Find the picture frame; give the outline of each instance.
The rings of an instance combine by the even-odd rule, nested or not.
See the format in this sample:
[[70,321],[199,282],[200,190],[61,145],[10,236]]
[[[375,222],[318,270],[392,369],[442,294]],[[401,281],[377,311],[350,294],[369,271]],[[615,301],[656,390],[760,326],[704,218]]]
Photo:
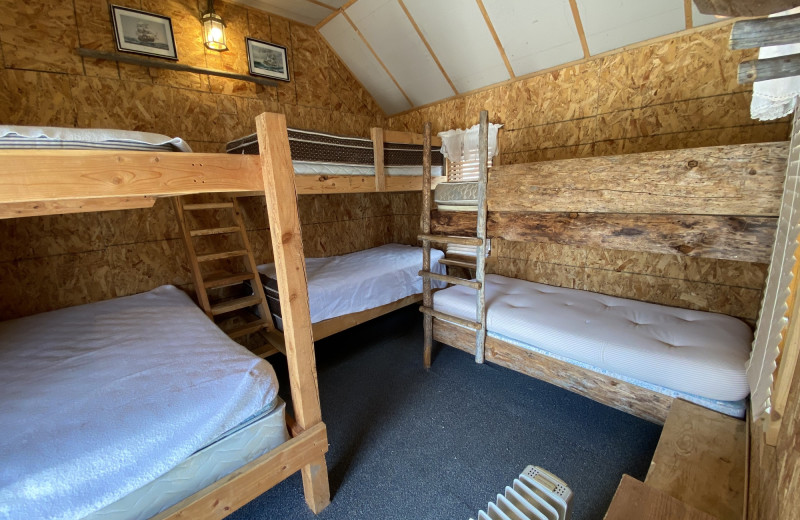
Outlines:
[[287,51],[285,47],[272,43],[245,37],[249,70],[250,75],[264,77],[289,82],[290,78],[288,63]]
[[158,57],[173,60],[178,60],[171,20],[169,17],[120,6],[110,5],[111,17],[114,29],[116,46],[118,51]]

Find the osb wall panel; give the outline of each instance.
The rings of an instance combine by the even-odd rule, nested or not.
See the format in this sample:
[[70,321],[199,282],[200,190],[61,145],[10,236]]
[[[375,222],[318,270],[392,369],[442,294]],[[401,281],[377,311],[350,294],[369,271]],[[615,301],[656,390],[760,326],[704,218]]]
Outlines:
[[[82,47],[115,53],[108,0],[35,0],[27,2],[0,1],[4,15],[0,20],[0,123],[13,124],[129,129],[181,136],[198,152],[222,152],[226,142],[255,131],[254,117],[267,110],[284,113],[290,126],[367,137],[372,126],[382,125],[384,115],[375,102],[312,28],[238,4],[215,2],[216,11],[226,20],[229,51],[217,54],[202,47],[199,15],[206,2],[191,0],[113,0],[114,4],[162,14],[172,19],[179,63],[248,74],[244,38],[248,36],[286,46],[292,81],[273,87],[205,75],[155,69],[79,57],[74,49]],[[0,221],[0,290],[5,296],[0,302],[0,320],[144,291],[169,282],[190,291],[192,282],[170,200],[158,200],[152,209]],[[339,254],[384,244],[394,238],[395,207],[403,207],[403,195],[361,195],[353,197],[301,196],[301,213],[308,256]],[[244,202],[250,236],[259,263],[272,260],[263,199],[252,198]]]
[[[505,124],[499,135],[499,162],[507,164],[718,145],[787,140],[789,129],[788,119],[766,123],[751,120],[748,111],[753,88],[736,84],[737,64],[755,56],[752,51],[728,51],[729,25],[686,34],[521,80],[389,118],[387,128],[419,132],[426,121],[431,121],[434,132],[476,124],[481,110],[488,109],[490,120]],[[766,266],[746,263],[594,249],[568,248],[556,245],[527,244],[515,245],[507,242],[493,250],[491,266],[498,273],[548,284],[573,287],[670,305],[731,314],[753,322],[757,315]]]

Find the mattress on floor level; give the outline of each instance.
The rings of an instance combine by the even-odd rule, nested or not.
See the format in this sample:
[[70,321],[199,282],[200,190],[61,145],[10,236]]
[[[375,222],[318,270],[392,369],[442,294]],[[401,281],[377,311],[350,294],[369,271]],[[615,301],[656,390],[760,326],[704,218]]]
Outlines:
[[[313,324],[328,319],[385,305],[422,291],[422,279],[418,274],[422,267],[422,248],[397,244],[389,244],[383,246],[339,256],[323,258],[305,258],[311,319]],[[277,298],[277,286],[274,263],[257,266],[269,300],[271,313],[281,316]],[[445,274],[445,267],[437,261],[445,256],[440,250],[431,249],[431,271]],[[446,283],[431,281],[434,288],[444,287]]]
[[273,449],[289,439],[285,418],[285,405],[280,398],[276,398],[276,406],[256,415],[254,418],[235,428],[207,446],[197,451],[168,472],[119,500],[88,516],[84,520],[145,520],[168,508]]
[[[749,357],[752,332],[746,324],[735,318],[719,314],[670,307],[571,289],[556,287],[494,275],[486,275],[487,327],[488,331],[563,357],[652,384],[710,399],[725,401],[737,401],[746,397],[749,389],[745,374],[745,364]],[[434,294],[434,309],[456,316],[475,320],[476,316],[474,294],[457,285]]]
[[153,133],[108,129],[89,129],[50,127],[20,126],[0,125],[0,149],[78,149],[148,151],[172,151],[191,152],[189,145],[181,139]]
[[[289,145],[296,174],[363,175],[374,175],[374,164],[373,143],[371,139],[340,136],[333,134],[288,128]],[[421,167],[423,160],[423,145],[384,143],[384,164],[387,175],[422,175]],[[237,154],[259,154],[257,135],[252,134],[227,143],[225,152]],[[443,160],[439,147],[432,147],[431,159],[433,175],[441,175],[441,167]]]
[[434,200],[439,210],[462,211],[473,211],[477,209],[478,201],[478,181],[470,182],[445,182],[437,184],[434,191]]
[[271,366],[228,338],[182,291],[170,285],[146,293],[59,310],[0,323],[0,461],[0,511],[11,518],[81,518],[102,508],[159,477],[227,431],[264,409],[272,409],[277,395],[277,380]]

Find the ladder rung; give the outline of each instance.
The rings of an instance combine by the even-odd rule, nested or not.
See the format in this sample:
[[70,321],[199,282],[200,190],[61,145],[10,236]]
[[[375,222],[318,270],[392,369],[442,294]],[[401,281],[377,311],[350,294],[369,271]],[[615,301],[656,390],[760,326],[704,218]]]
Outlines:
[[465,268],[470,269],[476,269],[476,262],[470,262],[466,261],[451,259],[443,258],[438,260],[438,263],[445,265]]
[[481,288],[481,283],[477,281],[472,281],[447,275],[443,275],[422,270],[420,270],[418,274],[423,277],[427,277],[436,280],[472,288],[478,290]]
[[423,313],[439,319],[450,321],[457,324],[477,331],[483,329],[480,323],[454,316],[438,311],[428,307],[420,306],[419,310]]
[[233,202],[222,202],[218,203],[207,203],[191,204],[187,204],[183,205],[183,209],[188,211],[195,210],[215,209],[232,208],[233,206]]
[[239,231],[239,227],[221,227],[217,228],[199,229],[190,231],[190,236],[203,236],[220,234],[224,234],[235,233]]
[[204,287],[208,289],[228,286],[243,282],[247,280],[251,280],[255,278],[254,274],[249,272],[245,273],[230,274],[230,273],[223,272],[218,274],[213,275],[204,280]]
[[428,240],[433,242],[471,246],[479,246],[483,244],[482,238],[470,237],[447,236],[443,235],[422,234],[418,235],[418,240]]
[[217,315],[252,306],[261,303],[261,299],[256,295],[252,295],[246,297],[225,301],[211,306],[211,311],[213,315]]
[[225,331],[228,336],[233,339],[252,333],[262,329],[262,328],[266,327],[266,322],[260,319],[255,321],[244,323]]
[[239,250],[235,251],[223,252],[203,255],[197,255],[197,262],[204,262],[229,258],[236,257],[246,256],[248,254],[246,250]]

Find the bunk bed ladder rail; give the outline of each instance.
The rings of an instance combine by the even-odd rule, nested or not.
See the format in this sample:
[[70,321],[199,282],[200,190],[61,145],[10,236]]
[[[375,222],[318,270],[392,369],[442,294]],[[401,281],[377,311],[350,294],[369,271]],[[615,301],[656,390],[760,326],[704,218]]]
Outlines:
[[[423,242],[423,266],[419,274],[423,277],[423,304],[419,309],[424,315],[424,346],[423,361],[426,368],[431,366],[433,335],[433,318],[449,321],[475,331],[476,342],[475,359],[477,363],[483,363],[485,358],[486,320],[485,293],[485,267],[487,239],[486,235],[487,219],[487,202],[486,191],[488,176],[488,111],[480,111],[479,144],[478,211],[476,237],[462,237],[437,235],[431,234],[431,123],[425,123],[423,147],[423,171],[421,233],[417,238]],[[431,273],[431,242],[471,246],[476,248],[475,281],[466,280],[452,276]],[[432,279],[465,286],[476,289],[476,321],[468,320],[433,310]],[[449,260],[439,261],[446,265],[457,265],[461,262]]]
[[[263,330],[269,331],[274,328],[264,292],[259,276],[237,198],[232,196],[230,201],[194,204],[188,203],[181,197],[174,197],[174,207],[186,248],[198,302],[200,306],[210,319],[216,322],[218,316],[258,308],[259,318],[223,329],[233,340]],[[193,229],[187,215],[190,211],[229,210],[235,225]],[[240,247],[214,253],[198,255],[194,240],[199,237],[208,237],[216,235],[235,235],[239,235]],[[236,257],[244,259],[244,270],[235,273],[219,271],[204,277],[201,264]],[[218,302],[212,302],[208,292],[213,290],[242,285],[249,282],[252,294]],[[263,356],[275,353],[276,349],[270,348],[262,352],[255,352]]]

